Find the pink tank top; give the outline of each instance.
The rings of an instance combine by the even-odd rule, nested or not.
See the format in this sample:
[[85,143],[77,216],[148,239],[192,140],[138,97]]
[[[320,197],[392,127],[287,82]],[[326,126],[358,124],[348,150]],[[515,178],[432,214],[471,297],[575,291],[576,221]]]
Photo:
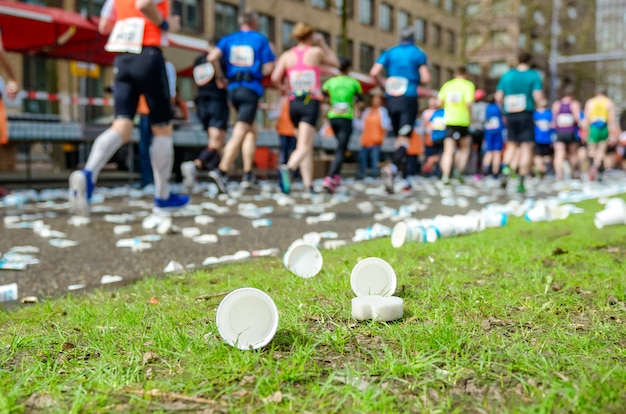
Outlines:
[[321,91],[321,68],[318,66],[312,66],[305,63],[303,59],[305,54],[310,49],[310,45],[303,47],[295,47],[291,49],[296,56],[296,64],[286,70],[289,82],[291,93],[290,99],[294,99],[298,97],[305,97],[309,94],[311,98],[320,100],[324,98]]

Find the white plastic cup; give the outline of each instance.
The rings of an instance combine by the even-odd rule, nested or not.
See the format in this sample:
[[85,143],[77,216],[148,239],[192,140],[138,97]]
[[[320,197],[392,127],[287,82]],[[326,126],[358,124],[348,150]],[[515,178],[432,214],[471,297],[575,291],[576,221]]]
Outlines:
[[391,238],[392,245],[395,249],[401,247],[404,243],[409,242],[418,242],[422,243],[426,241],[426,230],[424,227],[403,222],[398,222],[394,227],[392,231]]
[[436,218],[433,226],[436,230],[440,238],[443,238],[455,236],[457,232],[454,224],[452,218],[441,216],[443,217]]
[[626,224],[626,206],[614,206],[614,207],[601,211],[595,214],[594,221],[595,226],[599,229],[601,229],[606,226],[615,225]]
[[291,245],[284,254],[283,261],[284,266],[291,272],[296,275],[303,278],[310,278],[316,276],[321,270],[323,263],[323,258],[321,252],[314,246],[310,244],[302,242],[298,242]]
[[626,208],[626,201],[620,198],[610,198],[605,204],[605,210],[610,209],[614,207],[622,207]]
[[477,232],[480,230],[480,218],[475,216],[459,215],[455,215],[453,218],[453,224],[455,228],[457,234],[467,234]]
[[352,317],[357,320],[391,321],[403,318],[403,299],[395,296],[360,296],[352,299]]
[[551,214],[549,208],[544,204],[540,204],[533,208],[527,211],[527,212],[524,216],[526,221],[532,222],[551,221]]
[[503,213],[499,212],[484,212],[481,216],[481,228],[487,228],[502,227],[506,225],[508,220],[507,215]]
[[370,257],[362,260],[356,264],[351,273],[351,286],[356,296],[391,296],[395,291],[397,282],[395,272],[393,268],[389,263],[382,259],[374,257]]
[[257,349],[267,345],[273,338],[278,328],[279,318],[278,310],[271,297],[264,292],[254,288],[240,288],[230,293],[221,301],[216,314],[216,323],[220,334],[225,342],[242,350]]

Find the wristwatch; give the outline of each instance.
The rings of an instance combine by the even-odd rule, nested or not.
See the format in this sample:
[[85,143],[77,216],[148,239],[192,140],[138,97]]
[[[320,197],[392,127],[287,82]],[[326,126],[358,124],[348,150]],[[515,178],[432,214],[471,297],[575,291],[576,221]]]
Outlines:
[[164,18],[159,26],[158,26],[161,30],[166,31],[169,29],[169,24],[167,20],[165,19]]

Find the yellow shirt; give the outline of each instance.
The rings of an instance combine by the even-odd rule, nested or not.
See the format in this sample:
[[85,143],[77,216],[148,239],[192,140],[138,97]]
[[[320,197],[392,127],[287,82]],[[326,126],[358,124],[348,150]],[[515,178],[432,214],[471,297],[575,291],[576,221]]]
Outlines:
[[468,104],[474,101],[475,86],[471,81],[460,78],[455,78],[445,83],[442,87],[437,98],[442,101],[444,110],[444,121],[447,125],[452,126],[469,127],[471,118],[470,111]]

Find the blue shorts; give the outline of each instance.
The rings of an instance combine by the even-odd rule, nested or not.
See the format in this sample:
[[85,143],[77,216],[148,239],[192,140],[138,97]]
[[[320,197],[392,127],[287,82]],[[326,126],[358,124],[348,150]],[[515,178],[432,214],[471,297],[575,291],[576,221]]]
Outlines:
[[503,135],[501,131],[484,131],[484,144],[485,152],[496,151],[501,151],[503,148]]

